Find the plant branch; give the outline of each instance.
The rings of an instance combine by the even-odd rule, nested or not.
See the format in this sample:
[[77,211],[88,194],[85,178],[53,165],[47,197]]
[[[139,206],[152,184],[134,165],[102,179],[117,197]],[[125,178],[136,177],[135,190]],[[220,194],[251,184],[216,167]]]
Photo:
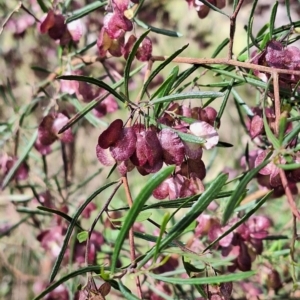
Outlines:
[[290,188],[288,184],[288,182],[284,170],[280,169],[279,168],[279,172],[283,187],[285,191],[285,193],[287,197],[288,202],[294,216],[298,218],[300,221],[300,214],[298,210],[294,199]]
[[[198,65],[206,65],[221,64],[234,66],[243,68],[248,69],[256,70],[262,72],[273,74],[273,72],[277,72],[279,74],[284,74],[295,75],[300,76],[300,71],[291,70],[274,68],[269,67],[255,64],[247,62],[243,62],[236,60],[225,58],[200,58],[180,57],[176,57],[173,61],[173,62],[178,63],[182,63]],[[152,56],[151,60],[156,61],[164,61],[169,58],[167,57],[169,56]]]
[[[132,266],[135,266],[136,262],[135,246],[134,241],[134,234],[133,227],[131,227],[129,232],[129,236],[130,252]],[[129,186],[128,182],[127,175],[126,175],[122,177],[122,179],[123,183],[127,200],[129,207],[131,208],[133,204],[133,202]],[[139,276],[136,276],[136,282],[138,293],[139,298],[142,299],[142,294],[140,281]]]
[[0,35],[1,35],[8,22],[14,13],[17,13],[23,5],[21,1],[20,1],[16,7],[11,11],[2,24],[0,28]]
[[275,132],[278,137],[279,129],[279,123],[281,112],[281,110],[280,105],[281,107],[280,101],[279,82],[279,77],[277,72],[275,70],[272,74],[273,80],[274,96],[275,112]]
[[233,48],[234,38],[236,26],[236,19],[242,5],[244,0],[239,0],[238,4],[235,10],[231,16],[230,19],[230,29],[229,40],[230,38],[229,44],[228,59],[232,59],[233,52]]

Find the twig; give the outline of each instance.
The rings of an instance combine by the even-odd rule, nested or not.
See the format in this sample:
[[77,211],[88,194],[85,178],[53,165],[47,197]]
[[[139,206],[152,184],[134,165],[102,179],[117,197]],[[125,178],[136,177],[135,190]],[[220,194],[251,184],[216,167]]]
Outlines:
[[274,95],[275,113],[275,132],[277,136],[279,132],[279,123],[281,112],[281,107],[280,109],[281,104],[280,101],[279,82],[279,78],[278,73],[274,71],[272,74],[273,80]]
[[86,243],[85,262],[88,267],[89,264],[88,259],[88,255],[90,248],[90,238],[93,231],[97,223],[102,215],[104,211],[106,211],[109,205],[115,194],[119,188],[122,184],[122,182],[120,182],[115,188],[112,193],[111,195],[106,202],[97,216],[94,220],[88,232],[88,238]]
[[233,48],[234,38],[236,26],[236,19],[240,9],[242,5],[244,0],[239,0],[238,4],[235,10],[231,16],[230,19],[230,30],[229,39],[230,37],[229,44],[228,59],[232,59],[233,52]]
[[[182,63],[200,65],[206,65],[221,64],[235,66],[247,69],[257,70],[258,71],[273,74],[273,72],[277,72],[279,74],[283,74],[296,75],[300,76],[300,71],[291,70],[274,68],[269,67],[255,64],[247,62],[243,62],[231,59],[225,58],[200,58],[180,57],[177,57],[171,61],[177,63]],[[156,61],[164,61],[169,57],[167,56],[152,56],[151,60]]]
[[286,175],[283,169],[279,169],[279,172],[282,184],[286,194],[289,205],[292,211],[294,216],[296,216],[300,221],[300,214],[298,210],[294,199],[292,195],[292,193],[287,180]]
[[[136,257],[134,239],[134,234],[133,227],[131,227],[129,233],[129,234],[130,253],[132,265],[136,264]],[[129,207],[132,207],[133,203],[133,202],[129,186],[128,182],[127,175],[126,175],[122,177],[122,179],[125,191],[127,200]],[[137,288],[139,298],[142,299],[142,294],[140,281],[139,276],[135,276]]]
[[290,251],[290,257],[292,261],[291,267],[292,269],[292,274],[293,280],[296,280],[295,268],[294,263],[296,263],[295,256],[295,244],[297,240],[298,237],[297,232],[297,221],[295,216],[293,214],[293,232],[291,244]]
[[10,19],[14,13],[18,12],[21,7],[22,7],[22,2],[20,1],[19,3],[7,17],[2,24],[0,28],[0,35],[1,35],[5,27]]

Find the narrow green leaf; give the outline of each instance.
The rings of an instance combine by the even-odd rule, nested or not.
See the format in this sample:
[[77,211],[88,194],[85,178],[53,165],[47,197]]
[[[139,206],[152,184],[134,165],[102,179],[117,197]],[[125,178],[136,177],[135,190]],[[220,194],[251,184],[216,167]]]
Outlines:
[[[62,133],[76,123],[82,118],[90,111],[94,108],[103,100],[110,94],[108,93],[105,94],[100,96],[94,100],[92,101],[87,105],[86,105],[84,109],[83,109],[70,119],[66,125],[62,127],[58,133]],[[115,89],[121,86],[124,82],[124,78],[121,79],[121,80],[111,86],[112,89]],[[132,76],[141,70],[144,66],[145,65],[142,65],[140,66],[130,73],[130,76]]]
[[147,24],[136,18],[134,18],[134,21],[141,27],[156,33],[161,34],[166,36],[175,37],[180,37],[184,36],[182,34],[178,32],[165,29],[155,27]]
[[283,146],[287,146],[290,141],[291,143],[292,139],[294,139],[297,135],[298,137],[298,135],[300,131],[300,123],[298,124],[297,125],[297,126],[292,129],[284,138],[283,142],[282,143]]
[[214,58],[228,45],[230,40],[228,39],[230,38],[225,38],[218,46],[214,52],[213,53],[211,57]]
[[299,169],[300,168],[300,164],[298,163],[294,163],[290,164],[276,164],[277,167],[288,171],[288,170],[292,170]]
[[188,69],[184,71],[180,74],[179,75],[175,83],[174,84],[173,89],[175,89],[179,87],[181,83],[185,80],[201,66],[199,65],[194,65]]
[[[152,213],[150,212],[140,212],[135,221],[138,222],[142,222],[146,220],[151,217]],[[126,220],[127,216],[127,213],[126,215],[120,218],[114,219],[110,219],[111,222],[124,222]]]
[[50,215],[49,213],[34,209],[27,207],[22,206],[18,206],[16,209],[17,212],[24,213],[32,214],[41,215],[49,216]]
[[[157,97],[159,98],[170,94],[171,91],[174,83],[175,82],[179,72],[179,67],[175,66],[168,77],[160,86],[156,91],[156,92],[152,94],[151,99],[151,100]],[[170,103],[166,103],[162,104],[162,103],[154,106],[154,109],[153,114],[154,118],[159,118],[159,117],[165,110],[169,104]]]
[[28,142],[22,153],[19,158],[14,164],[13,166],[9,171],[3,180],[1,187],[2,191],[6,187],[15,174],[15,173],[26,158],[29,153],[34,145],[35,142],[37,138],[38,133],[37,129],[32,135],[31,139]]
[[195,136],[191,134],[184,133],[176,130],[172,130],[176,132],[183,141],[199,144],[201,144],[205,143],[205,139],[204,139],[200,137]]
[[[171,200],[160,201],[149,205],[145,205],[142,210],[155,209],[173,208],[177,208],[181,206],[187,208],[187,207],[191,207],[201,194],[197,194],[189,197],[183,198],[178,199],[170,201]],[[233,191],[222,191],[217,194],[216,199],[228,198],[232,195]],[[108,210],[113,211],[128,210],[129,208],[128,206],[120,208]],[[183,206],[181,205],[184,204]]]
[[[274,35],[279,35],[279,34],[284,32],[288,30],[290,30],[291,26],[294,26],[295,28],[300,26],[300,21],[296,21],[298,22],[293,22],[279,27],[274,29],[273,34]],[[242,49],[238,56],[239,56],[244,53],[249,49],[251,49],[251,46],[252,48],[254,44],[250,44],[248,45]],[[266,35],[262,34],[264,35],[258,36],[255,40],[256,44],[257,43],[262,41]],[[263,47],[261,46],[261,48],[265,48]],[[257,3],[258,0],[256,0]]]
[[[107,124],[100,119],[93,115],[93,114],[89,112],[83,116],[85,117],[85,118],[92,126],[97,127],[101,124],[104,125],[104,123],[107,127]],[[78,110],[76,111],[82,111],[83,109],[82,105],[81,104],[78,100],[78,99],[74,97],[75,98],[68,97],[69,102]]]
[[149,32],[149,29],[148,31],[144,32],[136,41],[131,50],[127,59],[126,64],[124,70],[124,79],[125,97],[128,102],[129,100],[129,87],[130,71],[132,63],[135,57],[135,55],[140,45]]
[[231,232],[242,224],[259,209],[265,202],[273,192],[273,190],[272,190],[263,197],[262,198],[255,206],[255,207],[248,212],[237,222],[230,228],[226,231],[220,236],[207,246],[203,251],[203,253],[210,249],[212,247],[219,241],[224,237],[228,235]]
[[106,5],[107,5],[107,1],[102,1],[96,0],[91,3],[86,5],[83,7],[79,9],[74,11],[71,16],[66,19],[66,22],[67,24],[75,20],[79,19],[92,12]]
[[278,2],[277,0],[273,6],[270,18],[270,24],[269,31],[270,39],[274,38],[273,37],[274,28],[275,24],[276,17],[278,6]]
[[178,50],[169,57],[154,70],[151,74],[148,79],[145,83],[142,90],[141,95],[141,100],[149,85],[158,73],[165,68],[168,64],[172,62],[172,60],[185,50],[188,47],[189,43]]
[[[157,243],[157,240],[158,238],[159,237],[155,236],[148,234],[134,231],[134,236],[143,240],[155,243]],[[172,243],[172,242],[167,246],[172,247],[178,247],[178,244]]]
[[288,17],[291,24],[292,27],[292,22],[293,24],[290,11],[290,0],[285,0],[285,5],[287,12]]
[[219,92],[211,92],[207,91],[203,92],[204,91],[199,91],[197,92],[191,92],[187,93],[175,94],[170,95],[160,98],[152,100],[151,101],[152,104],[167,102],[170,102],[178,100],[193,99],[199,99],[215,97],[215,98],[224,96],[224,94]]
[[287,112],[285,112],[281,114],[279,121],[279,128],[278,137],[279,145],[281,146],[283,142],[284,136],[286,130],[287,122]]
[[100,80],[94,79],[96,78],[80,75],[64,75],[56,77],[56,79],[65,80],[71,80],[80,81],[96,85],[102,88],[110,93],[122,102],[124,103],[125,101],[123,97],[115,91],[115,88],[117,87],[112,86],[112,87]]
[[89,235],[88,231],[82,231],[77,234],[77,239],[79,242],[80,243],[81,243],[87,240],[88,239],[88,235]]
[[[72,222],[73,219],[70,216],[59,210],[58,210],[43,206],[37,206],[37,210],[38,209],[42,211],[48,212],[52,214],[55,214],[60,216],[69,222]],[[76,222],[75,225],[77,227],[81,230],[85,230],[80,226],[79,222]]]
[[73,55],[80,55],[82,54],[91,48],[96,45],[97,41],[97,40],[94,41],[86,45],[82,48],[78,50],[75,51]]
[[217,147],[228,148],[233,147],[233,145],[229,143],[221,141],[220,140],[216,146]]
[[[264,127],[266,134],[267,137],[269,141],[273,146],[275,149],[279,149],[280,148],[280,144],[278,139],[275,136],[271,130],[268,123],[265,112],[265,103],[267,95],[269,88],[267,87],[265,91],[265,94],[263,102],[263,119]],[[268,87],[270,83],[271,78],[268,83]]]
[[0,204],[1,206],[4,201],[23,202],[27,202],[33,199],[33,196],[24,194],[7,194],[9,195],[4,195],[0,196]]
[[241,272],[233,274],[229,274],[216,276],[199,278],[178,278],[168,277],[161,275],[150,273],[149,274],[152,278],[165,282],[173,284],[185,285],[208,284],[210,285],[215,284],[219,284],[225,282],[231,282],[236,281],[243,280],[252,276],[256,274],[256,272],[254,271],[249,271],[247,272]]
[[[196,267],[190,263],[186,261],[185,262],[184,256],[182,256],[182,260],[184,268],[185,268],[186,272],[191,279],[191,273],[193,272],[202,273],[205,269],[205,267],[201,269],[200,269]],[[204,299],[207,299],[207,295],[202,286],[200,285],[195,285],[195,287],[200,294]]]
[[118,282],[118,283],[120,291],[123,295],[125,298],[123,299],[134,300],[141,300],[141,299],[132,294],[130,290],[125,286],[123,284],[120,279]]
[[44,72],[42,73],[50,74],[53,72],[51,71],[39,66],[32,65],[30,68],[35,71]]
[[258,2],[258,0],[254,0],[254,3],[253,1],[252,6],[249,18],[248,17],[247,34],[247,46],[246,48],[248,53],[248,57],[252,57],[250,55],[251,44],[250,46],[250,38],[252,41],[252,45],[258,46],[257,41],[253,39],[252,30],[253,23],[255,10]]
[[47,13],[48,11],[48,7],[45,5],[43,0],[37,0],[38,3],[41,9],[44,13]]
[[267,22],[266,25],[265,23],[259,31],[258,30],[257,37],[258,37],[262,36],[267,30],[269,28],[269,24]]
[[157,97],[162,97],[168,95],[169,95],[169,91],[170,91],[174,82],[175,81],[179,71],[179,67],[177,66],[175,66],[170,73],[167,78],[159,87],[151,96],[151,100],[152,100]]
[[10,105],[10,101],[8,99],[5,91],[6,89],[4,85],[0,84],[0,95],[4,101],[6,105]]
[[162,221],[160,227],[160,232],[156,242],[156,245],[155,250],[156,248],[154,255],[154,261],[155,263],[157,259],[159,254],[159,248],[161,241],[162,237],[164,234],[168,223],[170,219],[170,213],[168,212],[166,213],[165,213]]
[[[177,238],[207,207],[216,197],[217,195],[223,187],[228,177],[228,174],[221,174],[210,184],[206,191],[203,192],[198,199],[180,221],[173,226],[170,230],[166,236],[161,242],[160,249],[163,249],[168,246],[169,243]],[[147,254],[141,262],[140,261],[139,268],[140,268],[152,258],[155,252],[155,248],[152,248]]]
[[23,223],[29,219],[32,216],[28,215],[15,224],[11,226],[5,230],[4,230],[0,232],[0,238],[4,237],[5,236],[10,234],[13,230],[17,228]]
[[57,274],[62,261],[69,242],[71,236],[76,223],[79,217],[88,204],[99,194],[104,190],[111,186],[112,185],[117,183],[117,181],[106,184],[94,192],[80,207],[76,212],[73,217],[72,221],[69,225],[64,239],[64,242],[61,249],[59,254],[56,260],[50,275],[50,282],[52,282],[55,278]]
[[238,104],[244,111],[247,115],[247,116],[252,117],[254,116],[253,111],[251,109],[245,102],[236,90],[233,87],[232,91],[232,95],[233,93],[234,98],[237,102]]
[[220,108],[215,121],[214,124],[215,127],[218,127],[220,125],[220,121],[225,110],[229,97],[231,93],[232,88],[234,83],[234,79],[233,78],[229,84],[227,84],[227,88],[225,94]]
[[169,166],[155,174],[142,189],[134,201],[125,221],[122,226],[115,244],[114,251],[112,256],[111,267],[111,273],[115,273],[116,266],[123,243],[130,229],[138,215],[142,209],[147,200],[152,194],[153,190],[164,180],[174,171],[174,166]]
[[66,275],[59,279],[55,282],[49,286],[40,294],[33,299],[33,300],[37,300],[42,299],[49,293],[62,284],[70,279],[87,273],[94,272],[99,273],[102,266],[98,265],[93,265],[95,266],[90,266],[79,269],[76,270]]
[[245,192],[246,187],[249,182],[255,177],[258,172],[270,162],[269,157],[271,156],[272,152],[270,152],[267,157],[266,157],[264,162],[257,167],[248,172],[243,178],[238,185],[234,191],[228,202],[224,211],[222,224],[226,224],[226,223],[229,219],[237,206],[240,202],[241,201],[241,197]]

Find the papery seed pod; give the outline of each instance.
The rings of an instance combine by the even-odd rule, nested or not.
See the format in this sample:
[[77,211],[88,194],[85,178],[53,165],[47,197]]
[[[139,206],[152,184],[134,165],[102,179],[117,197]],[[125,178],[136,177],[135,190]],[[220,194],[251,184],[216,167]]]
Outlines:
[[136,53],[136,58],[140,61],[146,61],[150,60],[150,59],[152,55],[152,42],[150,38],[149,37],[145,37],[143,41],[142,40],[142,44],[138,49]]
[[233,286],[232,282],[229,282],[225,283],[221,283],[219,288],[220,292],[224,298],[224,300],[229,300],[231,299],[231,295],[233,290]]
[[282,283],[281,280],[280,275],[277,270],[273,269],[269,272],[267,279],[267,285],[268,289],[274,290],[277,291],[282,287]]
[[111,145],[110,150],[111,154],[115,160],[119,161],[123,161],[129,159],[133,154],[135,152],[136,146],[137,137],[132,127],[127,127],[129,128],[122,128],[121,133],[116,141]]
[[213,148],[218,144],[219,140],[219,136],[217,132],[214,128],[214,127],[207,123],[203,121],[198,121],[190,125],[190,129],[191,133],[197,136],[202,138],[205,139],[205,143],[203,144],[203,148],[207,150],[209,150]]
[[103,165],[107,166],[111,166],[115,164],[116,162],[116,161],[112,156],[110,150],[108,148],[106,149],[101,148],[98,144],[96,147],[96,154],[98,159]]
[[125,44],[123,48],[123,54],[125,59],[127,60],[128,57],[130,52],[131,52],[133,46],[137,39],[135,35],[130,35],[130,36]]
[[165,163],[167,164],[171,164],[180,165],[183,161],[185,152],[185,148],[183,143],[177,133],[176,133],[170,129],[165,128],[163,129],[162,129],[158,135],[159,140],[163,150],[163,158]]
[[102,132],[98,139],[98,144],[101,148],[106,149],[110,147],[112,145],[117,142],[121,135],[122,134],[123,122],[121,119],[117,119],[111,123],[107,129]]

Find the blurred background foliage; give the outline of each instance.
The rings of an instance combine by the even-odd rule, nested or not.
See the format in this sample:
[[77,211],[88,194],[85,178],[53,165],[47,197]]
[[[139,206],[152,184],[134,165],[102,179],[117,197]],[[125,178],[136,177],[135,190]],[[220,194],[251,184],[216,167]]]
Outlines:
[[[47,189],[58,204],[68,201],[70,215],[96,188],[105,183],[109,170],[103,169],[96,158],[95,149],[99,134],[113,120],[117,118],[126,119],[126,112],[120,104],[121,109],[98,120],[89,112],[89,116],[95,125],[85,119],[74,127],[76,135],[75,141],[66,148],[67,153],[75,153],[70,163],[70,174],[72,183],[69,189],[75,191],[66,198],[67,194],[63,187],[64,176],[60,145],[56,143],[51,154],[43,158],[34,149],[29,153],[27,161],[30,169],[30,177],[25,183],[19,182],[6,188],[0,195],[0,235],[13,224],[23,223],[11,230],[11,234],[2,236],[0,242],[0,298],[6,300],[31,299],[34,293],[33,288],[34,284],[42,280],[47,281],[53,263],[52,259],[46,256],[37,239],[39,228],[46,228],[51,225],[51,218],[36,209],[37,204],[32,186],[38,194]],[[29,21],[25,31],[20,33],[14,26],[13,22],[26,22],[25,18],[31,18],[23,9],[14,14],[0,37],[0,142],[1,152],[19,156],[28,143],[46,111],[57,106],[75,111],[71,97],[63,95],[60,90],[60,83],[55,80],[45,85],[50,73],[62,66],[66,67],[72,58],[71,54],[75,49],[61,49],[47,35],[43,35],[38,31],[36,22]],[[163,1],[146,1],[138,15],[139,19],[153,26],[179,32],[183,35],[177,38],[164,36],[153,33],[148,34],[154,43],[153,55],[169,55],[189,42],[189,46],[184,52],[182,56],[200,58],[209,57],[224,38],[228,36],[229,22],[224,16],[212,11],[206,19],[200,20],[193,9],[189,9],[187,3],[182,0]],[[240,172],[240,160],[250,139],[240,124],[234,101],[230,101],[224,114],[219,132],[220,140],[234,145],[234,148],[215,148],[212,152],[205,154],[203,159],[208,169],[205,181],[209,183],[220,171]],[[275,266],[284,283],[283,299],[287,299],[284,295],[292,290],[293,280],[299,281],[299,266],[291,267],[289,259],[289,238],[276,241],[267,241],[264,254],[254,263],[262,267]],[[260,210],[265,214],[277,220],[270,233],[290,237],[292,223],[289,207],[283,199],[271,200]],[[87,32],[77,45],[75,51],[96,40],[102,24],[104,10],[100,8],[83,18]],[[253,1],[245,1],[237,20],[234,53],[239,53],[247,44],[244,26],[247,24]],[[253,33],[256,34],[269,18],[271,7],[274,1],[259,1],[255,14]],[[84,74],[100,78],[111,65],[98,62],[89,66],[83,66]],[[203,69],[199,69],[191,77],[201,76],[194,88],[205,89],[202,85],[220,81],[212,72],[205,74]],[[246,85],[236,89],[250,107],[256,103],[257,96],[255,88]],[[0,10],[1,24],[13,9],[18,5],[17,1],[0,1]],[[134,171],[131,186],[133,199],[147,180]],[[289,23],[285,7],[285,1],[280,1],[275,27]],[[135,75],[130,87],[132,95],[137,95],[142,83],[144,69]],[[40,19],[43,14],[36,1],[21,1],[28,8]],[[95,1],[69,1],[66,14]],[[298,20],[300,14],[299,1],[290,1],[293,20]],[[127,204],[123,192],[118,192],[112,206],[117,208]],[[112,67],[122,73],[125,63],[125,59],[112,58]],[[105,230],[102,225],[98,225],[98,230],[103,231],[109,241],[117,237],[113,231]],[[152,213],[152,218],[160,223],[165,212],[159,209]],[[101,207],[109,195],[105,192],[95,200],[97,207]],[[258,278],[258,283],[262,281],[266,300],[268,296],[267,278]],[[66,283],[70,289],[75,290],[80,278]],[[97,48],[94,46],[84,53],[90,56],[97,55]],[[163,79],[175,65],[171,64],[160,74]],[[83,226],[88,226],[97,212],[93,212],[92,217],[88,220],[83,220]],[[86,184],[80,186],[91,174],[98,174]],[[222,102],[214,101],[212,106],[218,111]],[[154,226],[143,223],[148,232],[153,232]],[[229,13],[232,11],[231,1],[224,11]],[[183,64],[178,66],[182,72],[190,66]],[[135,32],[142,33],[145,29],[135,26]],[[238,288],[234,299],[245,299],[240,296]],[[224,49],[218,57],[227,56]],[[299,293],[295,292],[294,299],[300,299]],[[111,180],[119,178],[117,174],[113,174]],[[112,294],[109,299],[120,299]],[[16,148],[16,135],[18,135],[18,147]],[[47,174],[45,174],[45,159],[47,164]],[[67,265],[66,270],[71,271],[72,267]],[[140,242],[138,246],[149,247]],[[68,1],[55,1],[61,4]],[[186,213],[184,209],[178,215]],[[141,63],[134,63],[135,68]],[[152,199],[150,203],[157,202]]]

